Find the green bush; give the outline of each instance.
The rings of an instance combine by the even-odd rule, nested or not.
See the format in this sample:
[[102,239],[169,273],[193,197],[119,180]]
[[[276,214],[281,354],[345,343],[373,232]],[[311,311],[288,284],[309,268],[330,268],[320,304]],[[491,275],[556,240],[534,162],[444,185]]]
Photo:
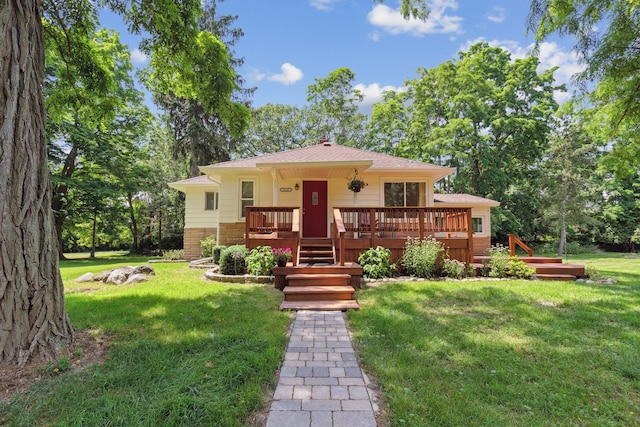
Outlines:
[[215,236],[211,235],[206,237],[199,242],[201,251],[201,256],[204,258],[212,257],[212,251],[213,249],[216,245],[216,240]]
[[182,249],[176,249],[172,250],[167,250],[163,252],[162,257],[165,260],[184,260],[184,250]]
[[443,262],[443,272],[444,276],[455,279],[462,279],[468,275],[468,270],[466,264],[460,261],[447,258]]
[[444,245],[433,238],[428,237],[422,240],[409,238],[405,246],[405,251],[400,262],[409,275],[424,278],[432,278],[437,276],[437,270],[445,252]]
[[396,269],[396,265],[391,262],[391,251],[381,246],[377,246],[375,249],[371,248],[360,254],[357,262],[362,266],[364,277],[373,278],[391,277]]
[[508,274],[513,277],[525,279],[526,278],[530,278],[536,272],[535,268],[529,266],[523,261],[514,256],[509,258],[508,263]]
[[251,250],[246,257],[247,270],[249,274],[260,276],[267,276],[272,275],[273,269],[276,263],[275,257],[270,246],[260,246]]
[[212,253],[213,263],[215,264],[219,264],[221,253],[221,252],[227,247],[222,245],[217,245],[212,248]]
[[245,259],[247,251],[244,245],[236,245],[225,248],[222,252],[221,251],[219,264],[221,273],[228,275],[236,275],[245,274],[246,270],[246,264]]
[[488,275],[489,277],[500,278],[506,277],[509,259],[509,249],[501,244],[497,244],[491,246],[488,250],[489,258],[483,262],[483,275]]

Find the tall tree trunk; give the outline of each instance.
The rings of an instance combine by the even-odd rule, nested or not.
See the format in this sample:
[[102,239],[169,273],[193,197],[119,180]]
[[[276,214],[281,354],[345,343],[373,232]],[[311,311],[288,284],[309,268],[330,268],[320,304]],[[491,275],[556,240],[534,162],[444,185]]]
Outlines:
[[162,211],[159,211],[158,216],[158,249],[159,255],[162,255]]
[[91,247],[90,258],[95,258],[96,247],[97,225],[97,212],[94,208],[94,212],[92,224],[92,243]]
[[564,208],[564,202],[561,214],[560,223],[560,236],[559,245],[558,256],[561,257],[563,256],[566,245],[566,214]]
[[128,191],[127,197],[130,219],[131,223],[130,230],[132,234],[132,248],[131,253],[138,253],[139,248],[138,237],[138,226],[135,214],[135,210],[133,204],[133,194]]
[[42,87],[44,72],[44,45],[39,0],[3,0],[0,9],[0,116],[3,120],[0,126],[0,363],[16,363],[22,365],[32,358],[54,359],[65,353],[73,338],[73,328],[65,311],[63,289],[57,258],[58,250],[53,221],[45,135],[45,114]]
[[[67,216],[65,213],[68,203],[65,199],[70,188],[65,184],[53,185],[52,206],[54,217],[55,228],[58,244],[58,257],[60,261],[65,259],[63,248],[63,239],[62,235],[64,222]],[[61,173],[61,177],[67,179],[71,177],[75,170],[78,151],[77,145],[74,142],[70,151],[65,160]]]

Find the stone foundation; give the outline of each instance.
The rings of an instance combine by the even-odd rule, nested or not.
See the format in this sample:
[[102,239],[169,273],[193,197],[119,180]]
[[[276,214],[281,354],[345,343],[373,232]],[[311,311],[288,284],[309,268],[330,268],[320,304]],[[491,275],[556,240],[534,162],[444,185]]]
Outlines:
[[237,223],[223,223],[219,224],[220,230],[219,240],[218,244],[228,246],[239,244],[244,244],[245,242],[244,236],[245,232],[245,222],[239,222]]
[[217,230],[216,228],[184,228],[184,249],[185,259],[189,261],[201,258],[200,247],[200,241],[206,237],[211,235],[216,236]]

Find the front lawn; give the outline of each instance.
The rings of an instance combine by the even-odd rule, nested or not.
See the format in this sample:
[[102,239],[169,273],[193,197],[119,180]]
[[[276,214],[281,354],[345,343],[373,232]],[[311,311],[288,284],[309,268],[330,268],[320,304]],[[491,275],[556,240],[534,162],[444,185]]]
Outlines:
[[152,264],[158,274],[151,281],[135,285],[76,284],[71,281],[87,271],[98,272],[116,265],[139,265],[144,259],[116,256],[107,258],[71,260],[60,263],[65,283],[67,311],[75,327],[110,343],[104,362],[73,373],[58,375],[43,367],[43,379],[8,403],[0,403],[0,424],[22,426],[45,425],[177,426],[248,425],[255,414],[267,407],[269,387],[277,381],[276,373],[284,355],[289,314],[278,311],[281,293],[270,286],[221,284],[203,280],[203,270],[189,269],[186,263],[168,263]]
[[390,284],[362,290],[357,295],[362,310],[349,313],[349,322],[365,369],[372,373],[381,387],[392,426],[433,426],[474,425],[483,426],[614,425],[637,426],[640,420],[640,258],[618,254],[572,256],[571,262],[583,262],[596,268],[602,275],[620,279],[616,286],[570,282],[496,281],[436,281]]

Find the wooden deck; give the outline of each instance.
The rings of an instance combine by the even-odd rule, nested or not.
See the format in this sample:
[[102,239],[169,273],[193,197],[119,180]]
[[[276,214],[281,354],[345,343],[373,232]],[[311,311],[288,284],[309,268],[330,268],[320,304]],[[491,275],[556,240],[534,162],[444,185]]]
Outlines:
[[[563,258],[530,256],[531,257],[518,257],[530,267],[535,268],[537,277],[542,280],[574,280],[585,276],[585,266],[576,264],[563,263]],[[490,257],[474,257],[474,263],[472,264],[477,270],[483,268],[483,262]]]

